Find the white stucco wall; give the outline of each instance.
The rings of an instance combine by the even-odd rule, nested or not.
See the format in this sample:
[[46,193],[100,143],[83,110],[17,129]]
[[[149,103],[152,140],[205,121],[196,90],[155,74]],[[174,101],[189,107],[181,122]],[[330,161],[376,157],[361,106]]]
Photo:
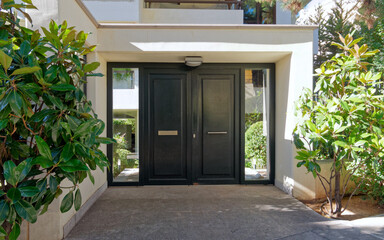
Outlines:
[[170,9],[148,8],[142,9],[142,14],[141,23],[162,23],[167,24],[171,23],[176,24],[243,24],[243,10],[212,9]]
[[294,23],[293,18],[291,11],[288,10],[283,8],[281,1],[282,0],[280,0],[276,2],[276,24],[290,24]]
[[129,22],[136,23],[140,22],[140,14],[142,7],[142,2],[139,0],[82,0],[87,7],[92,13],[98,21],[107,22]]

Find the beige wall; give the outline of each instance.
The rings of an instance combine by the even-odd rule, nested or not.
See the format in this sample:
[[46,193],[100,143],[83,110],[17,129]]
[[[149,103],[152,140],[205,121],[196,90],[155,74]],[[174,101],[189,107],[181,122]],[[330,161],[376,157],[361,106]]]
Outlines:
[[[97,30],[95,24],[78,5],[75,0],[39,0],[34,2],[40,11],[32,10],[27,10],[34,21],[32,27],[36,29],[42,26],[47,27],[51,19],[55,20],[59,25],[62,21],[67,20],[69,26],[76,26],[76,30],[91,33],[88,38],[87,45],[97,45]],[[60,213],[60,204],[66,193],[65,191],[59,198],[55,200],[49,208],[48,212],[38,218],[38,221],[34,224],[29,224],[29,230],[28,232],[27,222],[23,223],[20,239],[28,239],[28,235],[30,240],[55,240],[64,238],[64,227],[75,221],[75,211],[73,208],[68,212],[64,214]],[[99,118],[106,122],[106,101],[103,100],[106,98],[106,77],[93,78],[88,78],[88,86],[87,88],[88,98],[92,101],[93,107]],[[89,201],[96,191],[105,187],[106,181],[106,171],[97,170],[93,172],[96,184],[92,184],[90,180],[86,179],[79,187],[82,194],[83,205]],[[96,53],[88,54],[88,62],[98,61],[102,64],[97,71],[106,75],[106,63],[104,59]],[[61,184],[64,186],[72,186],[68,180]],[[102,145],[101,149],[106,153],[106,147]],[[105,132],[102,134],[105,136]]]

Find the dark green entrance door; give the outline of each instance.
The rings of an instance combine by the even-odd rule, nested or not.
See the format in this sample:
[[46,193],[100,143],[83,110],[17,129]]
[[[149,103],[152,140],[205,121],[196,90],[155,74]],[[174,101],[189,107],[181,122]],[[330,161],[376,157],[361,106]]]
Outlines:
[[239,104],[238,97],[239,70],[224,70],[216,68],[187,70],[180,66],[180,68],[172,69],[147,69],[145,73],[147,85],[147,97],[148,109],[145,123],[147,130],[148,154],[144,174],[145,184],[181,184],[204,183],[239,183],[239,129],[238,108]]
[[202,183],[239,183],[239,163],[237,155],[238,137],[238,116],[235,112],[237,104],[237,85],[239,76],[237,72],[214,69],[197,71],[192,73],[192,77],[194,86],[192,89],[193,114],[195,118],[193,129],[194,133],[192,158],[193,168],[193,182]]

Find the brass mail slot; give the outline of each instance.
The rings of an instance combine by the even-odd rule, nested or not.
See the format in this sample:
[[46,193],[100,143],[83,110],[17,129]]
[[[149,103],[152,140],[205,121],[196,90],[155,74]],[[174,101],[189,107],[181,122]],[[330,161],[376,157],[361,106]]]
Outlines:
[[159,130],[158,133],[159,136],[176,136],[178,135],[178,131],[176,130]]

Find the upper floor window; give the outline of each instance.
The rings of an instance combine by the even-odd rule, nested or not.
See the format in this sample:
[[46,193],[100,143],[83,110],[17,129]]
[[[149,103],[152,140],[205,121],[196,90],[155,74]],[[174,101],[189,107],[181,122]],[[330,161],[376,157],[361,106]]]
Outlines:
[[242,5],[244,12],[244,23],[249,24],[275,24],[276,22],[276,5],[270,5],[272,4],[266,2],[262,3],[257,2],[254,0],[243,0],[243,5]]

